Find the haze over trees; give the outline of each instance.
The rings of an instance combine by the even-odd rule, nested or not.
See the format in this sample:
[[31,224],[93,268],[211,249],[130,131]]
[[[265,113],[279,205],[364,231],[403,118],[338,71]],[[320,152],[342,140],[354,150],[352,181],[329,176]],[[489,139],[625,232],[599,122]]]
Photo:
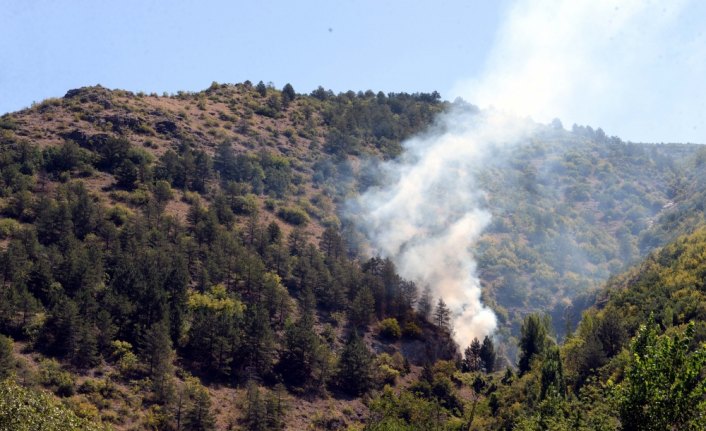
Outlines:
[[214,84],[203,92],[162,97],[94,87],[79,89],[0,119],[0,381],[0,429],[35,423],[42,429],[334,429],[349,426],[370,429],[702,429],[705,317],[703,292],[704,152],[696,146],[629,144],[586,126],[567,131],[555,123],[512,154],[501,154],[478,173],[493,220],[474,250],[485,301],[499,314],[499,332],[459,347],[452,340],[452,309],[428,287],[402,278],[390,258],[366,255],[360,236],[340,212],[347,197],[377,184],[379,161],[400,156],[404,139],[429,127],[436,115],[452,107],[436,94],[333,93],[320,87],[310,95],[297,94],[291,85]]

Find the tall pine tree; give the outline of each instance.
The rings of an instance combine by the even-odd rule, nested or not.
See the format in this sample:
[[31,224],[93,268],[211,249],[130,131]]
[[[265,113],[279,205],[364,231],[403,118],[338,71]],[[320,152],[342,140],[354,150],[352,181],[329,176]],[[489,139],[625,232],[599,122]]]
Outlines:
[[434,324],[441,329],[445,330],[450,333],[452,329],[450,320],[451,316],[451,313],[448,307],[445,303],[442,298],[439,298],[436,308],[434,312]]
[[145,335],[143,345],[143,355],[148,367],[149,374],[152,381],[152,388],[155,398],[158,402],[165,403],[169,402],[172,398],[174,393],[174,387],[173,376],[174,370],[173,361],[175,355],[169,334],[169,326],[167,320],[162,320],[148,329]]
[[338,382],[340,387],[345,391],[353,395],[360,395],[370,389],[372,385],[372,355],[362,339],[355,330],[353,331],[341,354],[338,371]]
[[496,367],[497,356],[495,350],[494,344],[492,340],[489,336],[485,336],[480,350],[479,355],[481,361],[481,365],[484,371],[488,373],[495,371]]

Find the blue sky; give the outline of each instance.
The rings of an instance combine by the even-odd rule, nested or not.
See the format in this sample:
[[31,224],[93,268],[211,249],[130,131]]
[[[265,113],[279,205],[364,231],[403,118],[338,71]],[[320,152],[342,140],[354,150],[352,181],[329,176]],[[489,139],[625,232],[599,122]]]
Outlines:
[[278,88],[289,81],[298,92],[308,92],[320,85],[335,90],[438,91],[446,98],[463,97],[470,102],[507,109],[545,122],[559,116],[568,127],[574,122],[605,128],[606,133],[637,141],[686,141],[706,143],[706,84],[706,38],[701,27],[706,20],[706,2],[695,0],[578,0],[368,1],[122,1],[118,2],[5,0],[0,15],[0,113],[17,110],[48,97],[62,96],[68,89],[99,83],[107,87],[149,92],[199,91],[213,82],[272,81]]
[[78,1],[18,1],[3,9],[0,25],[0,57],[4,66],[0,70],[0,111],[14,110],[50,96],[62,96],[68,88],[98,83],[108,87],[155,92],[205,89],[213,81],[234,83],[246,80],[271,82],[280,87],[289,81],[299,92],[309,92],[320,85],[334,90],[433,91],[447,92],[456,81],[480,68],[491,44],[502,2],[476,1],[419,2],[411,1],[180,1],[160,2],[139,0],[115,2]]

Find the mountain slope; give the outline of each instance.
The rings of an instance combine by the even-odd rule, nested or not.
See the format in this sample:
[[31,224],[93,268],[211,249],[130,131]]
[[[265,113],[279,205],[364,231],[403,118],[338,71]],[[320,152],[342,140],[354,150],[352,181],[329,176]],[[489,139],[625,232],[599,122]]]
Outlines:
[[[400,155],[404,139],[429,127],[436,115],[453,108],[434,94],[333,93],[320,89],[302,96],[286,85],[281,91],[264,84],[212,85],[207,91],[160,97],[94,87],[68,91],[67,95],[0,118],[0,219],[2,286],[0,332],[16,339],[15,379],[50,389],[82,417],[120,429],[174,427],[178,417],[224,427],[330,427],[359,423],[380,406],[362,404],[361,395],[390,384],[428,394],[419,406],[408,399],[411,410],[440,411],[452,422],[470,411],[464,403],[476,381],[456,381],[458,348],[452,344],[444,308],[399,276],[389,259],[356,255],[357,232],[339,214],[345,200],[376,183],[379,161]],[[630,144],[578,125],[571,132],[548,126],[529,143],[495,158],[478,176],[494,219],[475,249],[486,299],[501,316],[497,362],[511,358],[527,313],[554,308],[555,324],[563,329],[562,317],[574,322],[592,300],[591,289],[680,233],[690,231],[704,219],[697,193],[704,175],[697,146]],[[672,308],[674,324],[682,324],[687,301]],[[646,316],[635,314],[635,324]]]
[[[424,424],[450,429],[504,430],[509,429],[533,430],[554,429],[590,430],[703,429],[706,405],[704,401],[706,362],[706,309],[704,305],[704,254],[706,250],[706,227],[701,227],[691,234],[679,238],[653,253],[641,263],[615,277],[600,290],[598,303],[587,309],[577,329],[558,346],[549,327],[550,323],[538,315],[529,315],[523,322],[519,347],[521,359],[518,368],[488,373],[473,367],[479,353],[467,349],[461,368],[449,367],[440,362],[413,386],[398,392],[383,391],[371,403],[370,429],[424,429]],[[434,416],[435,402],[446,407],[441,418]],[[461,399],[462,408],[449,408],[449,404]],[[439,390],[444,382],[451,383],[447,391]],[[422,390],[426,385],[436,389],[427,393]]]
[[[220,189],[237,215],[257,206],[265,220],[286,220],[307,224],[305,230],[319,237],[324,226],[338,222],[337,209],[346,198],[376,182],[375,160],[397,156],[402,150],[401,141],[431,125],[435,115],[452,107],[431,95],[391,95],[347,92],[336,96],[322,88],[307,96],[252,84],[214,85],[202,93],[181,93],[167,98],[92,87],[70,91],[64,99],[51,99],[25,111],[2,117],[3,142],[29,142],[56,158],[47,148],[61,148],[71,140],[95,159],[106,140],[116,138],[130,146],[131,159],[140,172],[136,189],[129,193],[117,184],[118,167],[105,162],[70,162],[74,177],[81,177],[90,191],[104,202],[139,207],[150,193],[149,183],[161,179],[169,181],[176,195],[166,203],[166,212],[184,219],[189,206],[183,201],[197,198],[185,192],[196,191],[206,206]],[[498,155],[488,168],[478,174],[494,220],[475,249],[487,300],[500,312],[501,320],[516,330],[521,320],[510,316],[553,307],[556,321],[564,320],[568,303],[660,245],[698,224],[698,199],[691,199],[699,191],[700,165],[696,160],[698,146],[628,144],[587,127],[575,127],[571,134],[555,126],[514,151]],[[62,166],[50,165],[40,178],[43,185],[48,180],[61,180]],[[673,220],[680,211],[690,215],[677,227]],[[16,217],[21,208],[9,209],[8,215]],[[359,240],[345,233],[350,245]],[[290,223],[280,224],[288,233]]]

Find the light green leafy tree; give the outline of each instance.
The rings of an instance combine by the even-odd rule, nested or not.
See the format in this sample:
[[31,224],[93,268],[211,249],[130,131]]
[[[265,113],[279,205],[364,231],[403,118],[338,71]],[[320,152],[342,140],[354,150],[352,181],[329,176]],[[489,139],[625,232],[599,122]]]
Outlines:
[[34,430],[53,431],[75,430],[80,431],[95,431],[108,429],[101,424],[93,423],[85,419],[80,418],[70,410],[44,392],[24,388],[11,381],[7,380],[0,383],[0,431],[30,431]]
[[631,345],[632,356],[624,380],[615,390],[619,408],[619,414],[624,430],[698,430],[706,429],[706,380],[702,377],[706,363],[706,350],[704,346],[690,353],[690,345],[694,332],[694,325],[690,322],[683,334],[657,336],[657,327],[651,318],[648,324],[641,326]]

